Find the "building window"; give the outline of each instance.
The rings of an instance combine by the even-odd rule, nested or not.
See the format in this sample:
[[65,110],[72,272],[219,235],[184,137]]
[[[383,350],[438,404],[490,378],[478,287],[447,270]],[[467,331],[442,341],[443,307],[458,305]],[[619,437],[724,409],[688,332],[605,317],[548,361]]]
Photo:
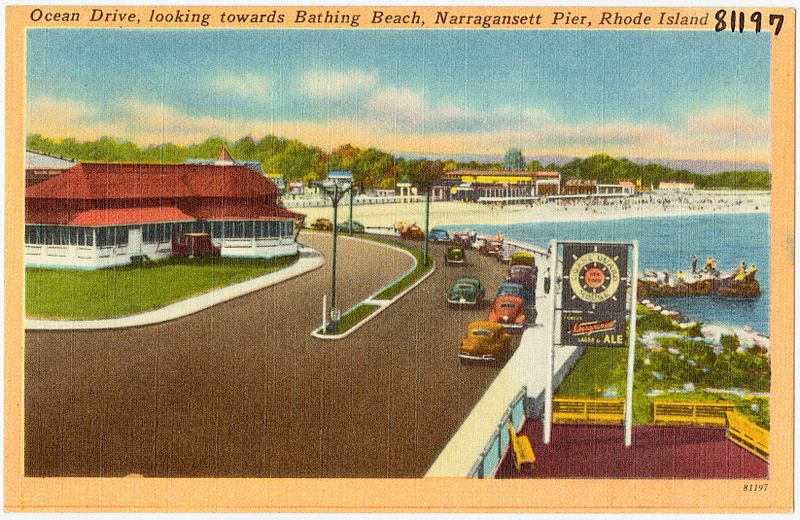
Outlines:
[[128,229],[125,227],[117,227],[115,230],[115,244],[121,246],[127,245],[128,241]]
[[155,235],[154,232],[155,224],[145,224],[142,228],[142,239],[143,243],[150,243],[154,242]]
[[106,247],[110,245],[110,234],[108,228],[97,228],[97,247],[101,248]]
[[213,238],[222,238],[223,236],[223,226],[222,222],[213,222],[211,228],[211,234]]
[[274,238],[278,237],[278,235],[277,222],[273,221],[269,221],[268,223],[267,221],[268,227],[268,235],[266,235],[270,238]]
[[247,222],[243,222],[241,223],[243,228],[243,234],[244,238],[251,238],[251,240],[254,236],[254,232],[255,222],[251,221]]

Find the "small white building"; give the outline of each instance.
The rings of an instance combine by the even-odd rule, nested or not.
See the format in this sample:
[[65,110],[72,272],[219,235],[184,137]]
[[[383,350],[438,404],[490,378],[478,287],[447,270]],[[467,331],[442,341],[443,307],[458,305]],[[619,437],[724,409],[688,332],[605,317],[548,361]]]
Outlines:
[[658,188],[659,190],[674,191],[691,191],[695,189],[695,184],[686,182],[666,181],[660,181]]

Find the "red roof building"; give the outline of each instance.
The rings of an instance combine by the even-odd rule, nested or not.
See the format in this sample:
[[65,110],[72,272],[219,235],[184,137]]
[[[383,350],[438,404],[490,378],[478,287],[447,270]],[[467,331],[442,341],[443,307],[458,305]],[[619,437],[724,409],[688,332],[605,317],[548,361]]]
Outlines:
[[[221,160],[214,164],[79,163],[61,174],[26,188],[26,265],[93,268],[129,263],[131,256],[142,255],[154,258],[169,256],[168,246],[172,238],[190,232],[208,233],[223,255],[234,256],[270,257],[297,253],[297,245],[294,238],[293,223],[304,216],[278,206],[278,189],[268,178],[248,167]],[[230,156],[224,148],[220,155]]]

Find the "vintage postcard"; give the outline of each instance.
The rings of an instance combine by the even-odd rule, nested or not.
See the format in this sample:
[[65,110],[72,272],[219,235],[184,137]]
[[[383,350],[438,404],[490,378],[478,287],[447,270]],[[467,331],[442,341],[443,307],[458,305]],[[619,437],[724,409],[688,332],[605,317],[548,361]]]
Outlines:
[[5,509],[13,511],[784,512],[793,510],[795,10],[785,8],[669,8],[393,6],[16,6],[6,7],[5,306]]

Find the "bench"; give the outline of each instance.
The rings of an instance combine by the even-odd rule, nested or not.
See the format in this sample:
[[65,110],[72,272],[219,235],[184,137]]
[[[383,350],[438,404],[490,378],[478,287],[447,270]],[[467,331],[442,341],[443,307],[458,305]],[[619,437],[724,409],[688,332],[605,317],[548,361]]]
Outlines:
[[573,423],[582,424],[587,423],[610,424],[618,424],[624,421],[624,399],[598,398],[581,398],[559,397],[553,400],[553,422],[560,423]]
[[684,401],[665,401],[653,400],[652,405],[653,424],[662,425],[679,425],[721,427],[726,427],[727,413],[734,410],[733,404],[728,402]]
[[517,472],[519,472],[523,463],[535,464],[535,455],[529,440],[526,435],[516,435],[512,422],[509,420],[507,424],[510,445],[514,454],[514,464]]

